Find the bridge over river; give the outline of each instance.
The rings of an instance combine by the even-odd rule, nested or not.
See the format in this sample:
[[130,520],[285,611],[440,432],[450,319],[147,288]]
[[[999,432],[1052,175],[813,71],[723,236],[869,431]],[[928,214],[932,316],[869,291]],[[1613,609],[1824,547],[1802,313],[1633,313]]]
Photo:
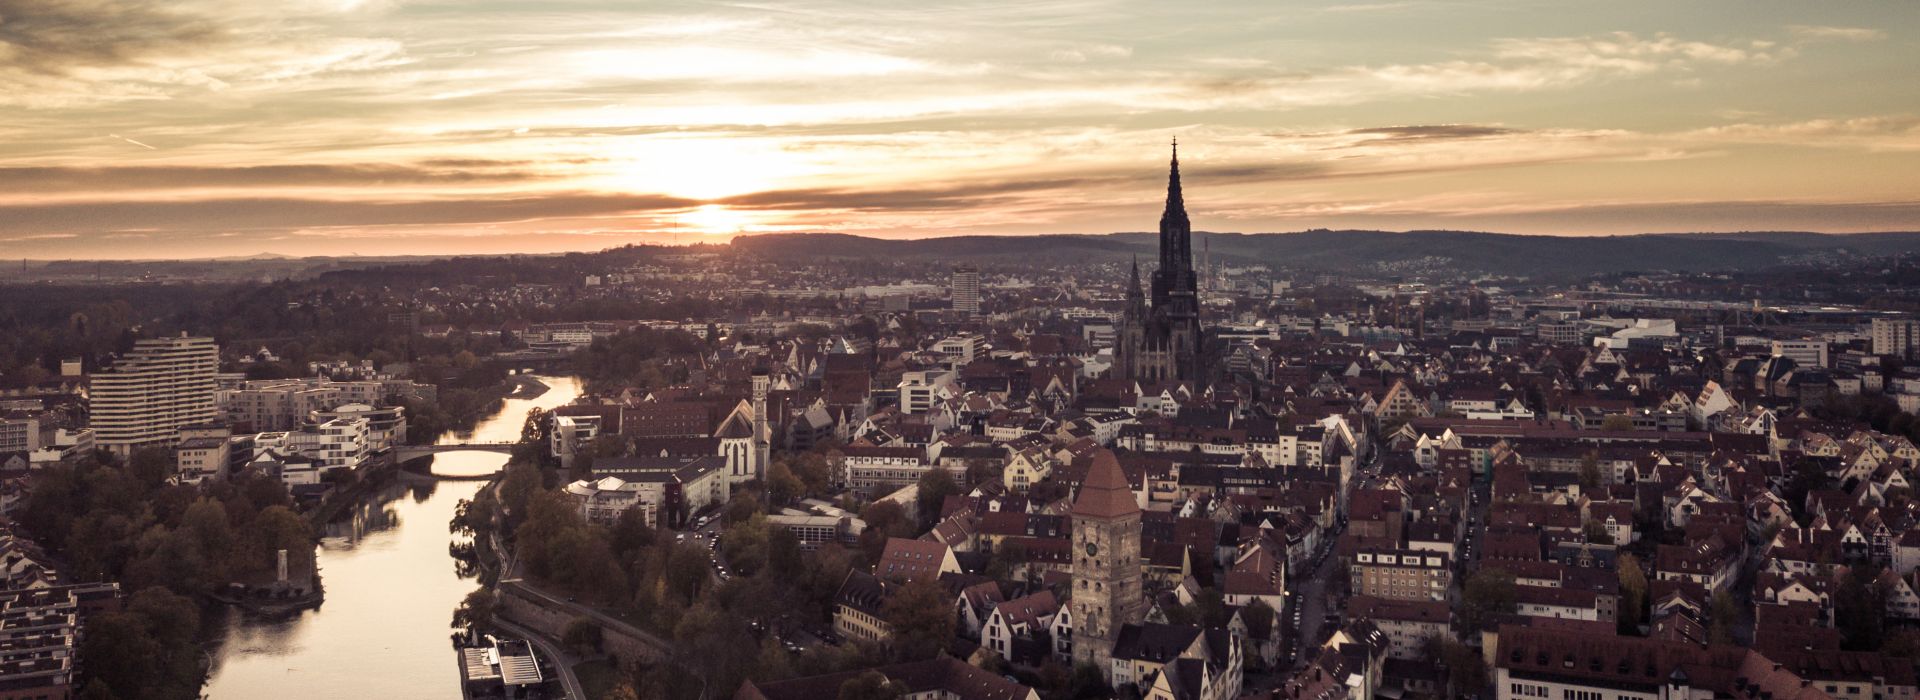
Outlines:
[[393,452],[395,461],[402,462],[429,455],[448,452],[471,451],[480,451],[509,454],[516,443],[510,442],[473,442],[469,443],[425,445],[409,445],[394,447]]

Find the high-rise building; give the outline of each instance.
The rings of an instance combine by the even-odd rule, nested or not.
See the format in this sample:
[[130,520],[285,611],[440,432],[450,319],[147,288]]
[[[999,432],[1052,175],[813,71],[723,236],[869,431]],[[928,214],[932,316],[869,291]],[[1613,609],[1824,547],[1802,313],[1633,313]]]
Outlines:
[[90,385],[90,418],[98,446],[123,454],[148,446],[171,446],[182,427],[214,421],[218,414],[215,397],[219,352],[212,338],[184,336],[141,340],[109,370],[95,374]]
[[1110,679],[1114,644],[1123,626],[1140,623],[1144,617],[1144,600],[1142,591],[1141,528],[1142,514],[1129,481],[1112,451],[1102,450],[1096,454],[1072,506],[1071,620],[1074,626],[1072,655],[1076,664],[1091,663]]
[[1873,354],[1909,357],[1920,347],[1920,319],[1872,319],[1871,324],[1871,341]]
[[960,265],[953,270],[951,281],[951,291],[952,307],[954,311],[977,315],[980,311],[981,305],[979,269],[971,265]]
[[1152,273],[1150,301],[1140,288],[1139,265],[1134,262],[1127,294],[1127,303],[1116,339],[1114,370],[1119,377],[1143,382],[1200,381],[1203,337],[1200,326],[1197,281],[1191,250],[1191,223],[1185,210],[1178,166],[1176,142],[1171,164],[1166,202],[1160,225],[1158,268]]

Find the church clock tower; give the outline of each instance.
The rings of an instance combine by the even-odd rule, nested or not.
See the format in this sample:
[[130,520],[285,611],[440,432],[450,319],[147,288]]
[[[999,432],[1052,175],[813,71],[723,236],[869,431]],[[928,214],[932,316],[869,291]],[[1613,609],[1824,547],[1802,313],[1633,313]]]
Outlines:
[[1111,654],[1121,626],[1140,623],[1145,613],[1142,594],[1141,513],[1133,490],[1113,453],[1105,449],[1097,452],[1072,507],[1072,586],[1073,656],[1075,663],[1091,663],[1111,682]]

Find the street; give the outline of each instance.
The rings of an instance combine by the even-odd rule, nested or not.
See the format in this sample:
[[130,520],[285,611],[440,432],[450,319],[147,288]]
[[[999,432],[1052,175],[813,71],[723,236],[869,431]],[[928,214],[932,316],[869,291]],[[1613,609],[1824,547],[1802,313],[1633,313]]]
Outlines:
[[561,646],[530,630],[503,618],[495,618],[494,625],[507,634],[524,639],[536,646],[560,680],[567,698],[574,700],[589,700],[572,667],[581,660],[564,650]]

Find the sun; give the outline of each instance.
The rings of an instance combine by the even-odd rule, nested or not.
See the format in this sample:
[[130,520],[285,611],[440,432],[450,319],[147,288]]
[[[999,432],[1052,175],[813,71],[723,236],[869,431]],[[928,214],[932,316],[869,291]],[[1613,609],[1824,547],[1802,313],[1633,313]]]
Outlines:
[[788,180],[811,172],[802,156],[781,148],[767,140],[705,137],[655,136],[627,139],[597,155],[602,161],[596,165],[602,187],[621,191],[660,194],[687,199],[708,201],[753,192],[769,190]]
[[755,217],[749,212],[730,208],[716,204],[706,204],[677,215],[675,219],[679,225],[707,234],[728,234],[748,230],[755,222]]

